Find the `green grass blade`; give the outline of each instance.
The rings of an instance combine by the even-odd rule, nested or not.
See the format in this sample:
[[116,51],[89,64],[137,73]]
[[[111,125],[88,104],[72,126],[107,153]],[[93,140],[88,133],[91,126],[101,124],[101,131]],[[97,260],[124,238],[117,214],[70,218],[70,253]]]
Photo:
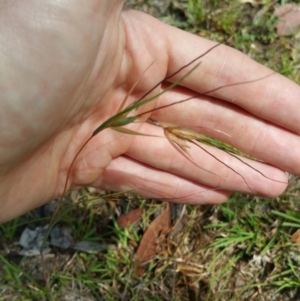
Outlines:
[[137,115],[132,117],[126,117],[127,114],[136,109],[152,101],[163,94],[172,89],[178,85],[196,69],[201,63],[202,62],[200,62],[180,78],[170,85],[163,91],[151,97],[139,102],[133,104],[127,107],[127,108],[116,114],[104,122],[93,132],[92,136],[96,135],[103,130],[107,128],[116,126],[125,125],[130,123],[136,120],[141,115]]

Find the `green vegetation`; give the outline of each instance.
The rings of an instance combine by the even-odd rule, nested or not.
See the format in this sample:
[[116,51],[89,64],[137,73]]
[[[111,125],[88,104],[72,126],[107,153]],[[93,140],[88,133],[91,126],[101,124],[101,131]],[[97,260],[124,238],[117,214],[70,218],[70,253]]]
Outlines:
[[[164,239],[160,241],[156,254],[146,267],[146,272],[141,276],[136,275],[133,260],[142,236],[162,207],[161,202],[156,200],[147,200],[124,193],[109,194],[104,192],[87,189],[70,193],[60,210],[59,225],[70,228],[74,239],[98,243],[101,247],[101,252],[87,252],[54,248],[54,253],[45,255],[46,272],[49,276],[49,283],[45,284],[41,269],[40,256],[24,257],[17,255],[21,248],[15,244],[25,226],[32,227],[48,224],[49,217],[42,219],[34,212],[0,226],[0,300],[165,300],[199,300],[204,301],[217,300],[221,301],[246,300],[300,300],[300,238],[297,239],[297,231],[300,227],[299,184],[298,179],[294,178],[288,191],[280,197],[272,199],[262,199],[257,197],[235,194],[224,204],[217,206],[187,206],[186,214],[173,220],[182,220],[182,228],[176,233],[172,232]],[[207,38],[226,43],[242,51],[261,63],[299,83],[299,42],[295,36],[281,37],[276,33],[276,18],[274,14],[275,7],[291,2],[264,0],[259,1],[217,0],[173,0],[161,17],[163,21]],[[122,214],[137,208],[145,208],[140,221],[128,228],[120,228],[116,220]],[[127,1],[137,7],[151,7],[153,1]]]

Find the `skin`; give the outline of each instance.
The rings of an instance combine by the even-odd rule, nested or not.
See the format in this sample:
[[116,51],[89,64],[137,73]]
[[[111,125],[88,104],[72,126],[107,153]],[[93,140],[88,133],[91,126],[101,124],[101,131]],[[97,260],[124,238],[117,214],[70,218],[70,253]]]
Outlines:
[[[69,166],[81,146],[101,123],[116,113],[124,97],[143,71],[153,63],[140,80],[126,103],[132,103],[158,82],[214,45],[215,43],[176,29],[140,12],[122,9],[123,0],[73,0],[55,1],[45,0],[11,1],[7,0],[0,3],[1,46],[0,51],[0,87],[1,91],[0,112],[0,222],[8,221],[62,194]],[[294,83],[278,74],[273,74],[267,78],[251,83],[222,89],[209,96],[202,96],[180,105],[176,105],[143,116],[143,120],[150,116],[163,122],[195,127],[200,131],[220,139],[269,164],[254,162],[250,163],[273,180],[268,179],[221,151],[205,147],[244,176],[248,184],[239,176],[194,145],[189,148],[191,159],[181,154],[164,138],[127,135],[106,129],[90,141],[76,160],[67,187],[71,189],[88,185],[110,190],[132,190],[146,196],[169,198],[174,201],[188,203],[220,203],[225,201],[231,190],[268,196],[277,196],[286,189],[287,181],[285,171],[300,175],[300,139],[298,135],[300,131],[300,88]],[[180,86],[138,110],[140,112],[167,104],[216,87],[236,82],[252,80],[271,73],[268,69],[253,61],[244,54],[225,46],[219,46],[203,58],[201,64]],[[162,130],[154,125],[139,122],[128,126],[133,130],[149,134],[162,136]],[[188,70],[184,70],[172,80],[178,79]],[[153,93],[161,91],[159,86]]]

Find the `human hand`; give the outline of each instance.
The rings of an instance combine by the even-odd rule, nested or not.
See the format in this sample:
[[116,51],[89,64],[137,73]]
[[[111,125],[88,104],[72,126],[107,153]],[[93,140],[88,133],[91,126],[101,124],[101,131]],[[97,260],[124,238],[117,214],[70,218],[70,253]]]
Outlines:
[[[135,101],[159,81],[211,47],[214,43],[166,25],[143,13],[122,9],[122,0],[63,1],[46,1],[30,0],[4,4],[0,13],[2,47],[0,57],[2,70],[1,74],[0,133],[1,137],[0,158],[0,198],[2,209],[0,215],[0,222],[9,220],[62,194],[69,166],[81,146],[101,123],[116,113],[124,97],[142,72],[154,61],[153,65],[146,72],[129,98],[127,103]],[[220,89],[211,96],[201,96],[186,103],[153,112],[150,117],[184,126],[198,127],[201,131],[223,140],[251,155],[272,165],[255,162],[250,164],[275,181],[268,179],[221,151],[207,148],[212,153],[246,177],[248,185],[236,174],[195,146],[191,146],[190,153],[195,163],[205,169],[198,167],[174,149],[166,139],[121,134],[108,129],[93,138],[78,157],[73,167],[69,181],[69,188],[88,185],[110,190],[132,190],[146,196],[169,198],[188,203],[219,203],[225,201],[230,191],[237,191],[272,196],[282,193],[286,187],[286,176],[283,170],[296,174],[300,172],[298,157],[300,118],[297,113],[300,91],[298,86],[280,75],[275,74],[258,82]],[[220,46],[203,58],[202,63],[180,86],[147,105],[147,109],[155,108],[222,85],[256,79],[271,72],[241,53],[225,46]],[[153,135],[162,135],[159,128],[145,123],[132,124],[134,130]]]

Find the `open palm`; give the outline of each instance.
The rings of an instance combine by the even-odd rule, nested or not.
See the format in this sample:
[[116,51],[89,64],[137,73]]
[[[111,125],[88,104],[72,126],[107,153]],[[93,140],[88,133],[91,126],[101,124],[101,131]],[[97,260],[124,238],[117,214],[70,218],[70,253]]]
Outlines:
[[[143,13],[123,9],[121,0],[31,1],[15,1],[14,5],[4,4],[0,14],[2,46],[0,52],[1,68],[0,137],[0,198],[2,205],[0,221],[6,221],[46,202],[62,193],[68,170],[74,157],[82,145],[99,125],[117,112],[125,96],[143,71],[153,63],[140,80],[127,102],[134,102],[158,82],[214,45],[214,43],[166,25]],[[150,117],[184,126],[198,127],[201,131],[221,139],[271,165],[255,162],[250,163],[267,176],[279,182],[267,179],[237,160],[218,150],[208,149],[214,154],[246,177],[251,190],[242,178],[196,147],[190,147],[190,153],[197,166],[179,153],[166,139],[153,137],[126,135],[108,129],[93,138],[84,149],[73,166],[68,188],[90,185],[110,190],[130,189],[147,196],[172,198],[177,201],[199,203],[218,203],[226,200],[229,191],[253,192],[271,196],[280,194],[286,187],[286,176],[283,170],[299,174],[300,166],[297,159],[300,140],[298,136],[300,121],[295,109],[299,106],[300,88],[280,75],[275,74],[258,82],[221,89],[210,96],[201,96],[186,103],[153,112]],[[268,69],[258,64],[242,54],[223,45],[215,49],[204,58],[202,64],[179,86],[138,111],[152,109],[222,85],[251,80],[270,73]],[[161,129],[141,122],[131,125],[134,130],[156,136],[162,136]],[[160,86],[153,93],[160,91]]]

